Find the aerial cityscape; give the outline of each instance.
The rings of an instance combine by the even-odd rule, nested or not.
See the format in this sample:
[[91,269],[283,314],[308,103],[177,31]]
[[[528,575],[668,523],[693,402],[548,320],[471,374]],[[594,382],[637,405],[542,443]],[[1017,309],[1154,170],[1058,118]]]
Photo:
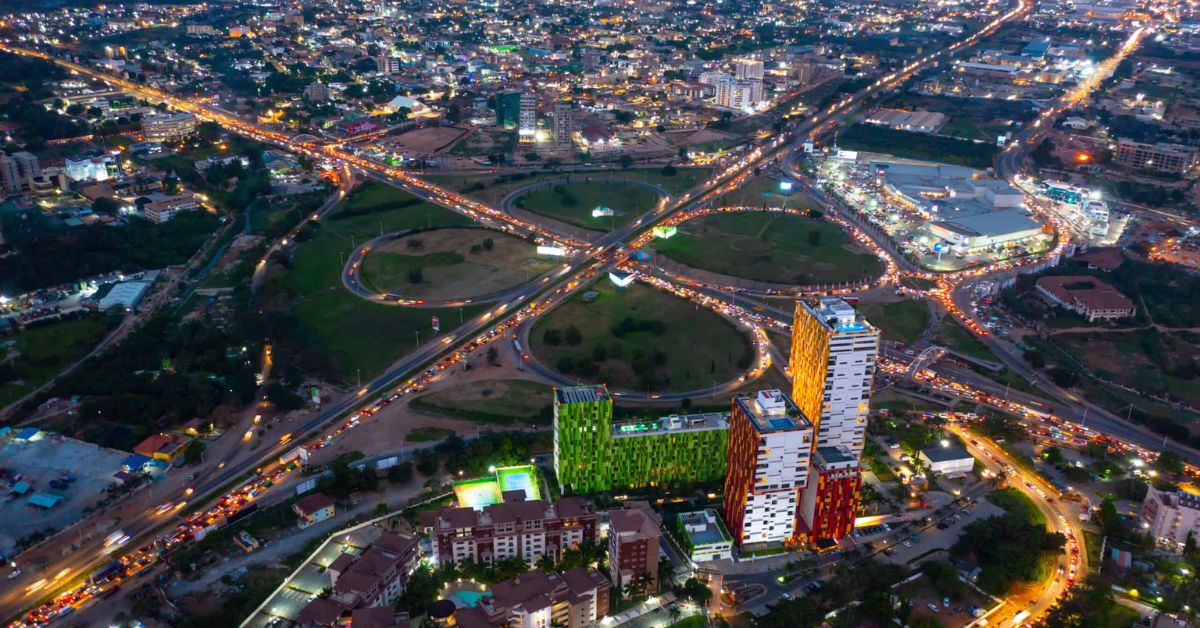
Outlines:
[[1200,627],[1200,38],[1200,4],[1175,0],[610,1],[190,0],[5,0],[0,14],[0,626],[609,628]]

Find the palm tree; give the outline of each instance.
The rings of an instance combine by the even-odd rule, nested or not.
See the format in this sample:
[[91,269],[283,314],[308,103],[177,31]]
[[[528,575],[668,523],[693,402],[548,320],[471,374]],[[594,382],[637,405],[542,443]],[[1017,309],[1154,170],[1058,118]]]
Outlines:
[[658,565],[658,588],[659,592],[672,581],[675,574],[675,564],[667,557],[660,557]]
[[555,561],[550,555],[546,554],[538,558],[535,564],[535,568],[545,573],[553,572],[555,568]]
[[669,607],[668,612],[671,624],[675,624],[679,621],[682,614],[681,610],[677,604],[674,604]]

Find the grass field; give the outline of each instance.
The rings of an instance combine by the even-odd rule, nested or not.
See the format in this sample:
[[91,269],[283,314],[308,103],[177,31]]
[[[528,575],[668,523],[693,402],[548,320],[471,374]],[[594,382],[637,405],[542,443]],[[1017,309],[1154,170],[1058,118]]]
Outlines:
[[1001,362],[993,352],[970,332],[950,316],[944,316],[940,323],[938,331],[934,334],[933,342],[958,352],[984,360],[995,362]]
[[741,213],[712,215],[684,223],[673,238],[655,241],[658,252],[682,264],[703,270],[753,280],[775,283],[799,285],[848,282],[874,277],[882,272],[882,265],[875,256],[853,250],[850,239],[838,225],[827,221],[777,213]]
[[907,344],[915,342],[928,323],[930,316],[928,308],[922,300],[907,300],[898,302],[881,304],[863,304],[858,308],[872,324],[882,330],[884,339],[897,341]]
[[1144,330],[1125,333],[1098,333],[1062,334],[1054,336],[1053,340],[1061,349],[1091,369],[1102,379],[1161,395],[1166,394],[1176,396],[1189,405],[1200,406],[1200,386],[1195,379],[1183,379],[1177,375],[1179,367],[1194,360],[1194,356],[1200,354],[1200,336],[1188,333],[1162,333]]
[[643,169],[590,171],[563,173],[544,173],[523,175],[471,174],[448,174],[428,175],[421,178],[497,208],[503,198],[511,192],[537,182],[553,179],[561,179],[569,175],[574,180],[584,179],[589,176],[602,177],[615,177],[641,181],[659,185],[673,195],[681,194],[706,180],[712,173],[711,168],[677,168],[674,176],[664,175],[660,169]]
[[373,290],[390,292],[405,296],[426,299],[448,299],[474,297],[499,291],[524,283],[553,268],[555,264],[547,257],[537,255],[535,246],[527,241],[494,230],[449,228],[403,236],[374,248],[364,259],[361,272],[364,284]]
[[[101,317],[90,316],[73,320],[48,324],[18,332],[11,336],[0,337],[0,407],[7,405],[40,386],[60,372],[64,368],[88,353],[107,333],[109,327]],[[6,355],[14,356],[10,363],[4,359]]]
[[[584,292],[540,318],[533,328],[531,339],[532,350],[543,363],[584,382],[605,382],[618,389],[635,390],[689,390],[703,388],[735,378],[751,363],[753,353],[747,339],[730,324],[708,310],[640,284],[619,289],[607,281],[600,281],[587,288]],[[578,328],[582,340],[576,345],[570,344],[570,327]],[[556,345],[549,341],[550,329],[559,332],[565,340]],[[592,302],[584,302],[583,296],[591,290],[598,294]]]
[[714,202],[714,206],[721,207],[725,206],[770,207],[782,207],[808,209],[813,209],[818,206],[808,195],[798,192],[782,193],[779,188],[779,180],[771,177],[761,176],[751,180],[744,185],[721,196]]
[[511,423],[522,423],[540,425],[549,425],[549,410],[552,399],[550,386],[526,380],[492,380],[467,382],[447,389],[420,396],[409,402],[414,408],[474,421],[506,424]]
[[[424,341],[431,339],[430,316],[440,316],[445,329],[451,328],[459,318],[459,309],[410,309],[372,303],[357,297],[345,290],[340,281],[341,256],[350,253],[353,243],[360,243],[379,233],[428,226],[460,226],[470,223],[467,218],[424,202],[393,209],[385,209],[337,220],[338,214],[347,210],[391,206],[413,199],[409,194],[381,184],[368,183],[354,193],[325,220],[312,238],[296,249],[286,283],[298,300],[292,310],[313,344],[333,358],[345,378],[353,380],[360,370],[363,381],[380,373],[397,358],[415,349],[418,332]],[[462,307],[463,320],[481,311],[481,306]]]
[[[651,190],[640,186],[609,181],[575,182],[538,189],[515,200],[515,206],[531,212],[591,230],[606,231],[626,224],[654,208],[660,197]],[[606,217],[593,217],[592,210],[602,205],[614,210],[614,215]]]

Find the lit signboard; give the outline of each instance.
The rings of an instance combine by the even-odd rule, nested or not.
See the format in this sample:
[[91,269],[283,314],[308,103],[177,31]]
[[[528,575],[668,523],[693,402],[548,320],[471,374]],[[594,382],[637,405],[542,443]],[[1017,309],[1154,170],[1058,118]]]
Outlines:
[[567,254],[566,249],[560,246],[539,245],[536,250],[537,254],[542,255],[563,257]]

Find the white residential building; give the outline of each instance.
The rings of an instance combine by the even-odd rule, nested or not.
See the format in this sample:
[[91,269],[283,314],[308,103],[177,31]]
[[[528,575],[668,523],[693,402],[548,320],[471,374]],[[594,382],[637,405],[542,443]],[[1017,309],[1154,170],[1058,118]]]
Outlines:
[[1158,544],[1177,552],[1182,551],[1190,534],[1200,546],[1200,489],[1192,485],[1185,485],[1173,491],[1161,490],[1153,486],[1149,487],[1147,494],[1143,501],[1140,517],[1144,529]]
[[737,544],[787,542],[795,539],[799,493],[807,484],[814,437],[812,424],[785,394],[776,389],[760,391],[753,397],[736,397],[732,403],[727,471],[724,490],[723,507],[726,522]]

